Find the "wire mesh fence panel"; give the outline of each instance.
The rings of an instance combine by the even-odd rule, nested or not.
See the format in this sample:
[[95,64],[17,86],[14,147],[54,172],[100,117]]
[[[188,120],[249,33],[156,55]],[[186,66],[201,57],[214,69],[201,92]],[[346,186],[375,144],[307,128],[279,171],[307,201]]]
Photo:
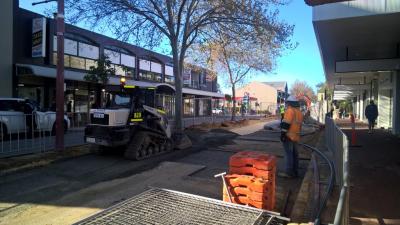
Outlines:
[[[27,154],[44,152],[54,150],[55,144],[55,113],[41,113],[25,114],[21,112],[14,112],[0,115],[0,158]],[[83,144],[83,129],[73,131],[68,129],[68,121],[65,121],[64,140],[66,147]]]
[[95,215],[75,224],[150,224],[159,225],[178,224],[227,225],[237,224],[242,225],[261,224],[260,221],[265,220],[270,220],[270,224],[278,225],[287,223],[287,219],[274,214],[262,210],[228,203],[217,200],[194,195],[162,189],[151,189],[143,193],[118,204]]
[[81,128],[86,126],[90,121],[90,114],[87,112],[67,112],[66,115],[68,118],[70,122],[70,127],[73,128]]
[[325,136],[326,144],[329,150],[333,153],[333,157],[335,168],[336,179],[336,183],[341,189],[340,196],[336,211],[334,223],[336,225],[345,225],[349,224],[349,197],[348,180],[349,172],[348,149],[349,144],[347,136],[343,132],[335,123],[333,119],[329,117],[325,117]]

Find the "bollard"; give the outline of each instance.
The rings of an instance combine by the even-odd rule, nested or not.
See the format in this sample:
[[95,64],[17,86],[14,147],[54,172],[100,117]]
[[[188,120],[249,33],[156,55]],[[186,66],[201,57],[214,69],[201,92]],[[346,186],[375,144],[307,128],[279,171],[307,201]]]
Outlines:
[[351,147],[361,147],[361,145],[357,145],[357,136],[355,126],[355,119],[354,114],[351,113],[350,116],[351,125],[352,129],[351,134]]
[[350,118],[352,130],[351,135],[351,145],[354,146],[356,145],[356,139],[355,124],[355,119],[354,114],[350,114]]

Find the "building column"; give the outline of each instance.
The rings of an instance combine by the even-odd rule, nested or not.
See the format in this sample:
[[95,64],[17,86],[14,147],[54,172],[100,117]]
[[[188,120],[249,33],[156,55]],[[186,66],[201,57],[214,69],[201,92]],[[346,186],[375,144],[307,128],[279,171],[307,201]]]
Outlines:
[[1,51],[0,58],[0,80],[1,78],[0,87],[0,96],[5,97],[12,97],[13,93],[13,88],[15,88],[13,84],[13,49],[13,21],[14,9],[14,5],[16,1],[12,0],[0,0],[0,29],[2,33],[0,40],[0,47]]
[[363,110],[364,112],[363,108],[364,106],[363,95],[363,91],[364,90],[360,91],[360,97],[359,102],[360,100],[360,109],[359,120],[362,121],[363,121],[363,115],[364,117],[363,113],[364,115]]
[[392,132],[397,135],[400,135],[400,71],[396,71],[395,73],[394,71],[393,82],[394,82],[393,89],[393,115],[392,113],[393,128]]

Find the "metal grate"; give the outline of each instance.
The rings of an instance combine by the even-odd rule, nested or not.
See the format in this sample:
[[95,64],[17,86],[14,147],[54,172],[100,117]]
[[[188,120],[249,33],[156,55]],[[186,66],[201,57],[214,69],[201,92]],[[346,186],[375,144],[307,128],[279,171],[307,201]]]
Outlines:
[[189,194],[163,189],[151,189],[127,200],[77,223],[81,225],[86,224],[140,224],[165,225],[172,224],[193,225],[197,224],[224,225],[240,224],[247,225],[256,224],[283,225],[287,223],[288,219],[279,216],[275,213],[248,207],[224,202],[217,200]]

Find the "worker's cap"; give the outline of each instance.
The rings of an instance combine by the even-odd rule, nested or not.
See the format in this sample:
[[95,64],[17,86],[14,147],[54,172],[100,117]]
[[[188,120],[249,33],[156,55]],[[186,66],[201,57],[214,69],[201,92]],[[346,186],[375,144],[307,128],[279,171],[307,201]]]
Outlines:
[[291,95],[285,100],[288,102],[298,102],[298,100],[295,96]]

